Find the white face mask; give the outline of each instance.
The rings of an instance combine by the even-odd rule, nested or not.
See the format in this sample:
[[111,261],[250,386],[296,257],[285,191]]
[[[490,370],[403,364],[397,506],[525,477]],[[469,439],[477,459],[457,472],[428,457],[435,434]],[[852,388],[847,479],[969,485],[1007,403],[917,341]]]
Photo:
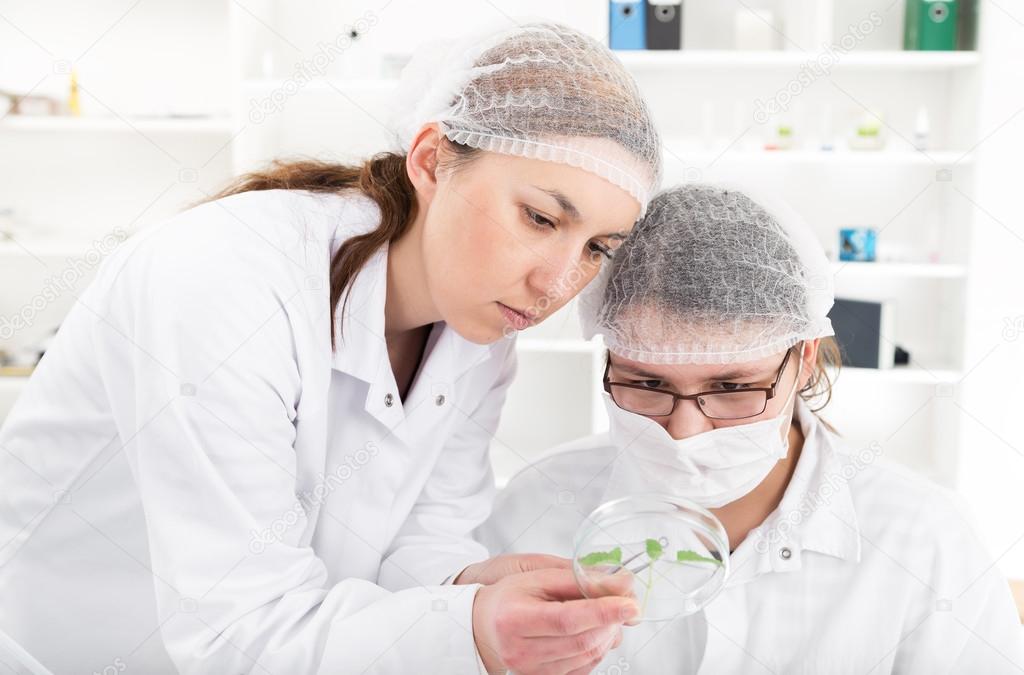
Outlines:
[[[719,428],[679,440],[673,439],[663,427],[650,418],[623,410],[605,393],[605,404],[610,418],[610,437],[615,446],[623,452],[613,479],[617,489],[626,492],[658,492],[687,499],[705,508],[718,508],[745,496],[764,480],[778,462],[787,456],[789,447],[788,438],[792,417],[788,407],[796,391],[795,382],[781,414],[772,418],[751,423]],[[802,364],[798,362],[797,383]]]

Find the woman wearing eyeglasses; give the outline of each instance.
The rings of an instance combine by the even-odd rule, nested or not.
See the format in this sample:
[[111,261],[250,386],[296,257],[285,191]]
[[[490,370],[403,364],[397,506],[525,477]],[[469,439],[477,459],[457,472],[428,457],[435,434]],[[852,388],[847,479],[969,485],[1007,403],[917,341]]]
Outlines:
[[963,516],[954,494],[887,462],[880,446],[850,447],[816,413],[831,397],[829,373],[840,361],[827,313],[833,300],[828,262],[811,230],[785,208],[768,209],[740,192],[705,186],[683,186],[661,193],[621,248],[609,270],[581,302],[585,332],[602,335],[609,350],[604,385],[610,432],[566,444],[511,479],[478,537],[491,548],[571,556],[574,530],[595,507],[618,497],[647,493],[667,494],[706,507],[721,521],[728,535],[731,570],[724,590],[699,613],[668,623],[649,623],[626,629],[622,645],[607,656],[601,667],[639,672],[716,673],[1018,672],[1024,665],[1020,626],[1008,587]]

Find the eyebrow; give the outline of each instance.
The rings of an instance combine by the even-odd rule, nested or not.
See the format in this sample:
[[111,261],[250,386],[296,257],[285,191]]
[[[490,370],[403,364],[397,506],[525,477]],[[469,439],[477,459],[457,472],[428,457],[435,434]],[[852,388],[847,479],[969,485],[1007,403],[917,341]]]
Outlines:
[[566,195],[557,190],[550,190],[533,185],[533,187],[547,194],[551,197],[556,200],[562,210],[573,220],[581,220],[581,215],[579,211]]
[[[757,368],[752,368],[744,369],[740,368],[731,370],[717,374],[710,380],[721,381],[726,381],[745,378],[761,374],[763,369]],[[656,373],[649,372],[642,369],[624,364],[619,364],[612,362],[612,366],[615,370],[639,377],[651,379],[661,380],[665,379],[664,375]]]
[[650,379],[662,380],[664,379],[663,375],[655,373],[648,372],[636,367],[624,364],[618,364],[612,361],[611,367],[619,371],[639,377],[644,377]]
[[741,379],[761,374],[763,369],[757,368],[750,368],[748,369],[734,369],[716,375],[714,379],[717,380],[725,381],[737,379]]

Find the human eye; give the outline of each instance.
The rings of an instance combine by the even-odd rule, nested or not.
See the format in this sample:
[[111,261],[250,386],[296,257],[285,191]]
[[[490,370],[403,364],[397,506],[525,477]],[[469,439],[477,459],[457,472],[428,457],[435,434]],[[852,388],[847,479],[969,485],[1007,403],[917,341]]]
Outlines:
[[717,382],[712,385],[712,390],[723,391],[736,391],[752,387],[753,383],[723,382]]
[[655,389],[662,388],[664,382],[660,380],[654,379],[647,380],[632,380],[627,383],[644,388]]
[[607,259],[611,259],[613,254],[613,249],[605,245],[598,241],[591,241],[588,246],[589,251],[593,254],[603,255]]
[[525,218],[532,227],[542,230],[553,229],[555,228],[555,223],[550,219],[528,206],[523,205],[522,208]]

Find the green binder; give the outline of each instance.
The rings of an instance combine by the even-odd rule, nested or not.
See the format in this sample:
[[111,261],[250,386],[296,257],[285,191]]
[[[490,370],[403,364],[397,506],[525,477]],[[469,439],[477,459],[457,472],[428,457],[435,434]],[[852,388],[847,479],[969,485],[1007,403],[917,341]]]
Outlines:
[[904,39],[905,50],[948,51],[957,49],[957,41],[959,14],[959,0],[906,0],[906,9]]

